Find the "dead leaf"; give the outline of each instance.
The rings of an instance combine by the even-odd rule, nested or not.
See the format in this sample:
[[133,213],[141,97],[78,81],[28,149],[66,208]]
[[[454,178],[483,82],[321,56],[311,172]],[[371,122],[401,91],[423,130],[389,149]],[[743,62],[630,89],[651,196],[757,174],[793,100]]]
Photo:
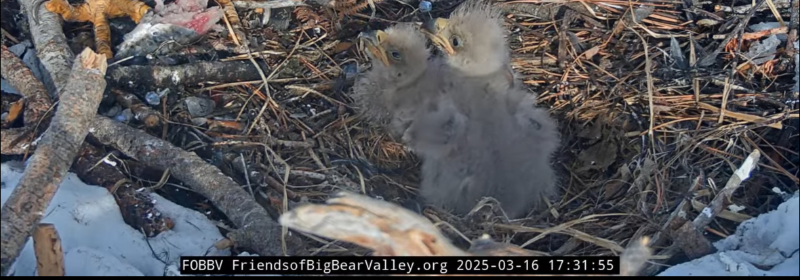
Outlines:
[[344,51],[350,48],[353,44],[354,43],[348,42],[340,42],[334,47],[332,53],[339,53]]
[[584,55],[586,59],[590,59],[598,53],[599,53],[600,48],[598,47],[600,46],[596,46],[590,49],[585,52],[584,51]]
[[721,22],[716,20],[710,19],[701,19],[696,22],[697,25],[704,27],[710,27],[718,25]]
[[609,199],[614,195],[619,192],[632,176],[632,174],[627,165],[620,166],[614,179],[609,181],[604,187],[604,191],[603,195],[605,199]]
[[613,163],[614,163],[618,154],[618,150],[612,141],[602,141],[582,151],[578,156],[578,161],[580,165],[577,171],[596,170],[604,170]]
[[7,117],[5,121],[7,123],[12,123],[21,115],[24,103],[24,99],[21,99],[17,101],[13,103],[12,103],[9,109]]

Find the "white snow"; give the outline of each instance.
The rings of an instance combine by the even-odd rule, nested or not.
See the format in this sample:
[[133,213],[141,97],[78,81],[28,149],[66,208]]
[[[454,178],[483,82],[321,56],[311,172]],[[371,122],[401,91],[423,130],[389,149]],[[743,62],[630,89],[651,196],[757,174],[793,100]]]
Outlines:
[[[46,212],[45,216],[41,222],[54,224],[61,239],[61,244],[65,253],[65,275],[70,276],[160,276],[165,275],[166,265],[177,264],[180,256],[231,255],[228,249],[219,251],[212,245],[223,238],[216,226],[199,212],[177,205],[155,194],[151,197],[156,201],[156,208],[174,221],[174,228],[147,240],[144,235],[123,222],[122,216],[114,199],[105,188],[84,184],[74,173],[69,173],[64,179]],[[4,204],[13,191],[22,175],[21,163],[5,163],[0,166],[0,171],[2,203]],[[18,258],[12,273],[17,276],[36,276],[36,260],[31,239],[28,242]]]
[[800,254],[798,250],[800,242],[800,199],[797,192],[792,197],[779,205],[777,209],[746,221],[738,226],[736,233],[713,244],[718,252],[688,262],[671,267],[662,272],[659,276],[800,276]]

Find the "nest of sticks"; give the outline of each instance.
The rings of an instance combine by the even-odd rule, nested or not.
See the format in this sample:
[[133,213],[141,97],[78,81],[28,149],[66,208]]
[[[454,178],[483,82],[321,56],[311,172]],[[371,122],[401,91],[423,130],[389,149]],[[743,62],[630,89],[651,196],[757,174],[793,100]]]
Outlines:
[[[115,157],[127,167],[109,171],[131,179],[128,184],[144,186],[185,205],[212,211],[211,218],[226,221],[222,231],[233,231],[240,224],[218,202],[205,202],[215,191],[198,191],[194,195],[176,194],[189,180],[209,174],[178,174],[179,167],[168,170],[151,161],[190,154],[218,169],[275,219],[302,233],[291,249],[297,254],[316,255],[414,254],[389,250],[390,245],[358,241],[358,233],[315,235],[308,219],[341,211],[331,198],[342,191],[364,195],[344,199],[354,205],[376,210],[352,201],[369,198],[415,210],[440,232],[453,244],[438,252],[462,252],[475,247],[483,235],[535,255],[619,255],[642,239],[653,253],[641,274],[652,274],[669,265],[710,253],[703,245],[730,235],[742,221],[769,211],[782,201],[782,194],[798,191],[798,92],[793,90],[798,18],[797,0],[760,0],[753,9],[750,1],[737,1],[730,7],[711,1],[624,1],[614,0],[546,1],[493,1],[506,12],[513,68],[559,121],[564,143],[554,162],[561,175],[561,200],[551,201],[549,210],[518,220],[507,220],[492,199],[486,199],[466,218],[416,204],[419,160],[396,140],[361,120],[354,112],[349,94],[354,77],[371,64],[356,46],[358,32],[431,16],[447,16],[460,0],[433,1],[433,11],[421,13],[414,2],[375,0],[375,17],[365,0],[347,1],[308,1],[306,5],[288,8],[288,24],[258,25],[258,9],[236,12],[232,21],[226,11],[226,33],[209,35],[201,43],[230,45],[234,54],[221,57],[217,46],[209,53],[198,53],[190,47],[173,55],[197,60],[167,70],[201,74],[180,85],[153,79],[149,86],[179,88],[165,95],[157,107],[143,103],[145,92],[155,90],[130,82],[159,71],[161,66],[147,66],[146,70],[110,64],[107,78],[112,100],[99,103],[100,113],[113,102],[133,111],[138,119],[129,123],[125,135],[141,134],[173,146],[177,150],[144,156],[114,139],[114,133],[92,130],[71,168],[86,175],[97,170],[88,168],[104,158],[102,151],[110,146],[128,156]],[[13,130],[20,122],[4,122],[3,154],[24,157],[33,153],[31,133]],[[212,100],[217,105],[212,115],[194,119],[183,105],[192,96]],[[32,36],[3,16],[4,47]],[[750,55],[771,36],[784,38],[772,52],[756,57]],[[63,28],[70,40],[83,32],[91,32],[91,23],[66,23],[73,29]],[[3,112],[19,112],[18,100],[3,94]],[[763,22],[783,23],[774,28],[754,31],[747,26]],[[40,104],[38,113],[25,118],[26,127],[47,113]],[[254,42],[247,53],[235,54],[242,42]],[[697,215],[707,207],[713,210],[714,218],[706,220]],[[5,0],[3,9],[20,9],[20,5]],[[151,220],[150,233],[168,230],[169,226],[153,226]],[[10,133],[26,136],[7,144]],[[237,78],[225,77],[223,70],[242,74]],[[119,187],[118,181],[96,183]]]

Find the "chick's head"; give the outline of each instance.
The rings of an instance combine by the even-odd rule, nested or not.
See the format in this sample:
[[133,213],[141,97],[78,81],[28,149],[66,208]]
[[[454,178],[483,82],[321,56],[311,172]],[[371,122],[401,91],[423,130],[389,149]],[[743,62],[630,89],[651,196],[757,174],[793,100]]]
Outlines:
[[423,25],[426,36],[441,50],[445,53],[446,60],[450,66],[459,70],[468,76],[481,76],[496,72],[506,67],[509,59],[509,54],[502,22],[502,13],[487,2],[478,0],[466,1],[460,6],[447,18],[437,18],[426,21]]
[[373,68],[378,71],[383,71],[389,77],[400,85],[404,85],[413,82],[425,72],[429,54],[429,50],[426,46],[426,41],[424,36],[412,24],[401,23],[383,30],[363,32],[359,35],[360,40],[373,62]]

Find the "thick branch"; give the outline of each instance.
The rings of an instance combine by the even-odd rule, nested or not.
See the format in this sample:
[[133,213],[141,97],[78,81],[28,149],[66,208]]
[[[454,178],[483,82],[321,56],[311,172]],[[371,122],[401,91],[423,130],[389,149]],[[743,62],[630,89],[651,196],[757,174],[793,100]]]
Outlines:
[[[200,62],[196,63],[172,66],[156,66],[138,65],[113,68],[109,73],[111,83],[120,87],[135,89],[141,87],[146,87],[151,89],[189,85],[195,85],[206,82],[211,81],[219,83],[224,83],[255,80],[260,79],[258,72],[254,65],[250,61],[244,60],[239,61],[218,62]],[[262,69],[269,69],[268,65],[261,63]]]
[[252,198],[245,190],[229,177],[225,175],[216,167],[208,164],[194,153],[185,151],[167,142],[105,117],[97,116],[91,126],[93,136],[103,143],[113,147],[149,166],[163,170],[169,169],[171,175],[187,184],[191,188],[207,198],[225,214],[240,229],[229,234],[229,238],[233,240],[238,246],[251,249],[257,254],[264,256],[281,255],[281,229],[277,222],[271,219],[267,211]]
[[[171,229],[174,224],[169,217],[165,216],[156,208],[149,189],[140,186],[131,180],[119,170],[120,160],[113,158],[106,158],[105,154],[87,142],[81,148],[78,157],[72,165],[72,169],[84,183],[105,187],[112,194],[119,208],[125,223],[148,237],[152,237]],[[113,165],[106,162],[113,162],[118,163]]]
[[50,126],[43,136],[22,177],[17,188],[13,192],[2,209],[2,251],[0,255],[1,275],[5,275],[21,251],[35,226],[40,222],[57,189],[88,133],[88,127],[97,110],[106,85],[104,77],[107,65],[105,58],[86,48],[75,62],[69,82],[62,93],[60,104]]
[[[61,93],[67,84],[75,57],[68,45],[60,23],[60,17],[49,11],[42,5],[38,6],[39,12],[39,20],[38,24],[33,20],[32,11],[34,0],[20,0],[19,3],[28,16],[28,21],[32,38],[37,52],[37,56],[44,67],[48,71],[42,71],[45,78],[44,84],[55,87],[57,93]],[[52,91],[52,88],[47,88]]]
[[3,44],[0,55],[2,62],[0,69],[3,77],[7,79],[12,86],[25,98],[24,125],[28,127],[34,126],[48,110],[52,102],[43,84],[34,76],[32,71],[15,55]]
[[[376,256],[531,256],[535,254],[514,245],[494,242],[485,236],[475,241],[469,251],[463,251],[450,243],[430,221],[396,204],[348,192],[341,192],[322,205],[309,204],[298,207],[282,215],[279,220],[282,225],[301,231],[320,236],[352,243],[373,250]],[[648,238],[633,242],[623,253],[621,275],[635,274],[650,256],[650,251],[647,246]]]
[[343,192],[328,201],[328,205],[305,205],[294,209],[282,215],[279,220],[282,225],[298,230],[329,238],[353,243],[374,250],[375,256],[464,256],[468,254],[456,247],[427,220],[398,205],[373,199],[360,195]]

